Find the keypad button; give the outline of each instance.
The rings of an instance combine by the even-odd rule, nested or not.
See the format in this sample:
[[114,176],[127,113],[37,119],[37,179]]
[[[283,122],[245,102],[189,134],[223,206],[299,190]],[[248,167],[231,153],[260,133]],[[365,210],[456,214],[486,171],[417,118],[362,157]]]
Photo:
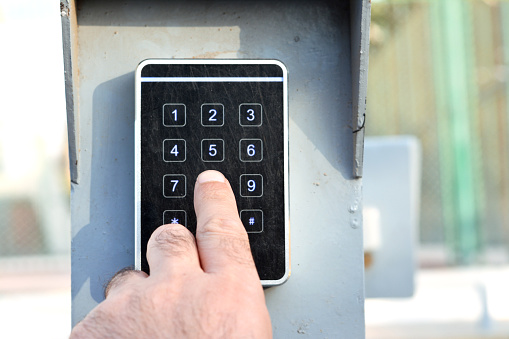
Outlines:
[[219,127],[224,125],[224,106],[219,103],[205,103],[207,104],[202,104],[201,109],[201,122],[203,126],[212,127]]
[[224,141],[221,139],[204,139],[201,143],[201,153],[202,161],[207,162],[220,162],[224,161]]
[[163,104],[163,125],[167,127],[181,127],[186,125],[186,106],[183,104],[173,103]]
[[165,210],[163,214],[163,224],[179,224],[184,226],[187,227],[187,215],[186,211],[182,210]]
[[240,213],[240,218],[245,228],[248,233],[259,233],[263,232],[263,210],[242,210]]
[[261,139],[241,139],[239,143],[239,156],[241,161],[246,162],[260,162],[263,158],[263,143]]
[[186,176],[181,174],[166,174],[163,178],[163,196],[167,198],[181,198],[185,197],[187,192],[186,181]]
[[262,126],[262,105],[257,103],[246,103],[239,106],[239,122],[241,126],[250,127]]
[[165,139],[163,142],[163,160],[166,162],[182,162],[186,160],[186,140],[182,139]]
[[240,193],[242,197],[261,197],[263,194],[263,176],[260,174],[242,174],[240,177]]

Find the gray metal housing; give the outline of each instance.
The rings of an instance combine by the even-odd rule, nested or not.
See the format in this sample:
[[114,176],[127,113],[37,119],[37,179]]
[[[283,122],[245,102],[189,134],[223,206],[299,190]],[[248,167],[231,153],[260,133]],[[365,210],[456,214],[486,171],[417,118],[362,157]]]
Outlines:
[[364,338],[364,305],[361,182],[368,57],[370,0],[332,1],[97,1],[79,1],[63,0],[60,4],[62,18],[71,175],[72,251],[72,321],[74,325],[103,299],[103,286],[118,269],[134,265],[134,71],[139,62],[148,58],[217,58],[278,59],[285,63],[289,71],[289,104],[291,252],[292,276],[285,285],[269,288],[265,292],[276,339],[303,335],[314,338]]

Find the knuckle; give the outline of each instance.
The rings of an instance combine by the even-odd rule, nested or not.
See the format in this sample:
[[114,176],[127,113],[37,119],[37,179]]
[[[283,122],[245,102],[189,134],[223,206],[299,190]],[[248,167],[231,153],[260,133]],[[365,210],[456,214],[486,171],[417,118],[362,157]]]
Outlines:
[[140,271],[135,270],[131,267],[125,267],[114,274],[113,276],[106,285],[104,289],[104,297],[107,298],[109,294],[112,289],[120,287],[127,280],[131,274],[135,274]]
[[174,224],[167,224],[159,227],[150,238],[149,243],[149,247],[154,246],[164,250],[164,253],[168,253],[169,255],[173,255],[183,253],[195,247],[195,241],[193,236],[189,230],[182,225]]

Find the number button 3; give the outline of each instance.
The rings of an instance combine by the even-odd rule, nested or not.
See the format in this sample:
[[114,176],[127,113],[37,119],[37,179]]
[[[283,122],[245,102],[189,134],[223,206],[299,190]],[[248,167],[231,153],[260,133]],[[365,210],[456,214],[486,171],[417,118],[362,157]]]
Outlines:
[[240,177],[240,193],[242,197],[261,197],[263,194],[263,176],[260,174],[242,174]]
[[163,142],[163,160],[166,162],[182,162],[186,160],[186,140],[182,139],[165,139]]
[[186,176],[181,174],[167,174],[163,176],[163,196],[167,198],[181,198],[185,197],[187,192],[186,183]]
[[212,127],[220,127],[224,125],[224,106],[219,103],[205,103],[207,104],[202,104],[201,109],[201,122],[203,126]]
[[255,103],[247,103],[239,105],[239,122],[241,126],[248,127],[254,127],[262,125],[262,105]]
[[246,162],[260,162],[263,158],[263,143],[261,139],[241,139],[239,143],[239,157],[241,161]]
[[202,161],[207,162],[220,162],[224,161],[224,140],[220,139],[204,139],[201,143],[201,153]]

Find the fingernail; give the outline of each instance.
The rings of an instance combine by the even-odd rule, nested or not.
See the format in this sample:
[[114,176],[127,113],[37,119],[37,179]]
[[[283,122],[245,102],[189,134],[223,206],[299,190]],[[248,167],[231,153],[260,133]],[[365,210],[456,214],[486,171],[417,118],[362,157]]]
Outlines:
[[209,170],[202,172],[197,178],[197,182],[201,184],[203,183],[210,182],[225,182],[225,178],[222,173],[219,172],[214,170]]

